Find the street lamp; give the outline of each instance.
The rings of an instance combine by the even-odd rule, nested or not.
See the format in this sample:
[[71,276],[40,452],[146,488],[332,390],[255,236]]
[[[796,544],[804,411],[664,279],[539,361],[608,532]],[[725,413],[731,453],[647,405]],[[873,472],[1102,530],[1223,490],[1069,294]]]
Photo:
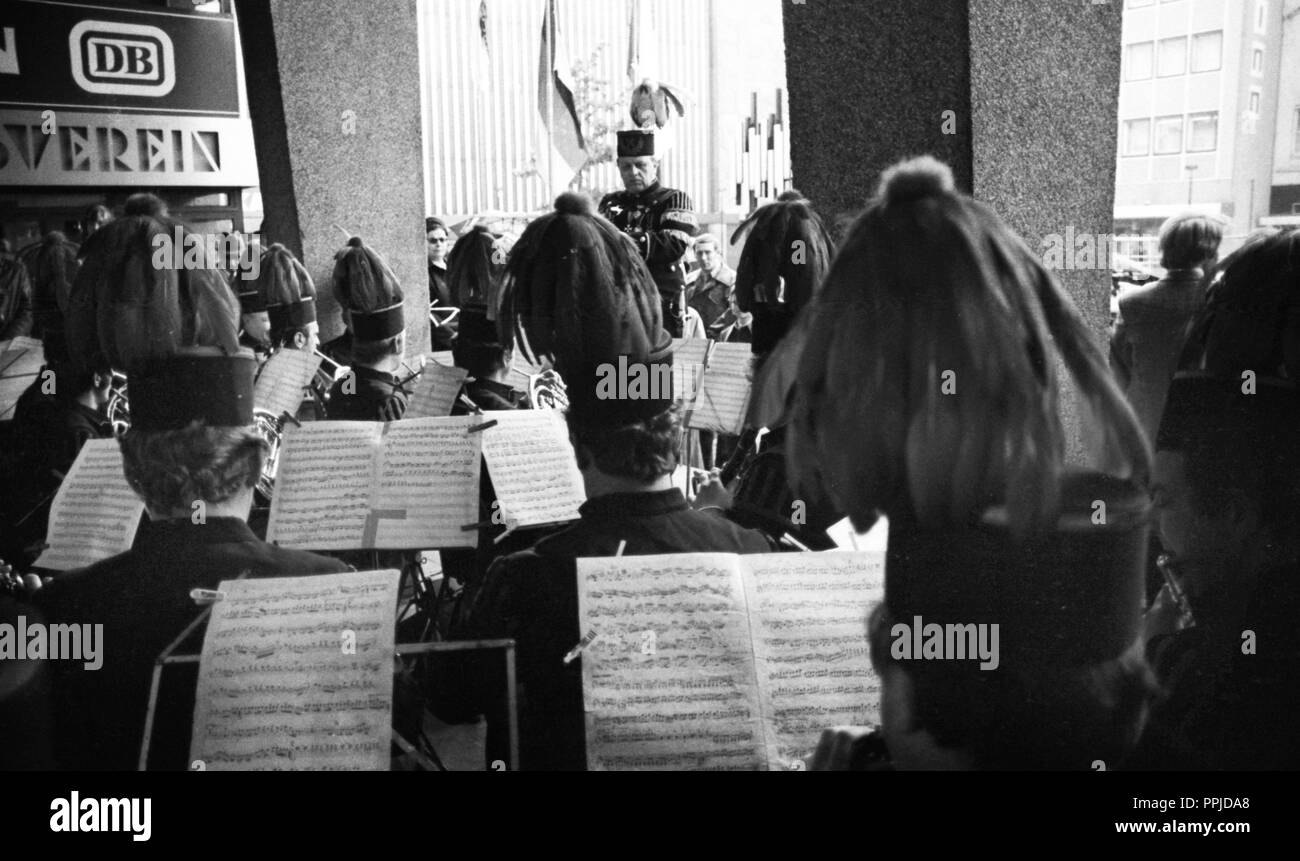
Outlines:
[[1189,177],[1188,194],[1188,202],[1189,207],[1192,203],[1193,195],[1193,188],[1194,172],[1198,169],[1198,165],[1185,165],[1185,169],[1188,173]]

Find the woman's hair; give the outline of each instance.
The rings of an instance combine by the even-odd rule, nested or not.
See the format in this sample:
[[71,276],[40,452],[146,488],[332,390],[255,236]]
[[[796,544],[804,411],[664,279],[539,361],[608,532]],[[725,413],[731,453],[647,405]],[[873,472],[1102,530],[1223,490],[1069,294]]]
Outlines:
[[580,467],[586,468],[584,457],[588,454],[602,473],[648,483],[672,472],[678,464],[677,454],[680,448],[682,429],[677,407],[673,406],[651,418],[611,427],[599,422],[585,422],[572,412],[567,414],[568,425],[578,454]]
[[921,157],[886,170],[878,193],[843,242],[819,293],[814,297],[797,324],[808,328],[794,386],[789,463],[796,488],[822,489],[859,524],[871,523],[878,512],[912,514],[927,528],[959,524],[992,503],[1005,502],[1016,534],[1055,521],[1065,449],[1053,352],[1058,352],[1104,434],[1107,454],[1126,457],[1131,472],[1146,475],[1151,457],[1141,430],[1074,304],[1035,255],[989,208],[955,191],[950,169],[931,157]]
[[1184,214],[1169,218],[1162,225],[1159,232],[1159,246],[1161,253],[1161,266],[1167,269],[1187,269],[1202,266],[1216,256],[1223,234],[1223,225],[1219,220],[1208,216],[1193,214]]
[[213,428],[196,421],[181,430],[142,432],[131,428],[120,440],[125,475],[128,482],[152,510],[167,513],[190,512],[195,501],[219,505],[244,489],[254,487],[260,476],[268,449],[264,440],[252,428]]
[[450,235],[450,232],[444,222],[439,218],[431,216],[427,216],[425,219],[425,232],[426,234],[436,229],[442,229]]
[[870,613],[867,628],[872,663],[879,674],[892,663],[908,675],[912,681],[914,730],[926,729],[943,748],[961,751],[971,757],[976,768],[988,770],[1087,770],[1099,759],[1112,769],[1133,751],[1144,727],[1147,709],[1158,688],[1138,644],[1116,660],[1084,666],[981,670],[977,661],[937,660],[897,660],[891,655],[893,619],[882,602]]

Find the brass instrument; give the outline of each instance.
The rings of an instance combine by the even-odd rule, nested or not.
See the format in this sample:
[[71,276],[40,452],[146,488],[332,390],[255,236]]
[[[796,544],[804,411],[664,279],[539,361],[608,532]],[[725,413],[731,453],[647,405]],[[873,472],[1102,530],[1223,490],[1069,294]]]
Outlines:
[[351,373],[351,368],[336,361],[314,347],[312,353],[322,360],[309,386],[311,396],[318,421],[327,418],[327,406],[330,391],[337,382]]
[[111,423],[114,436],[121,438],[130,427],[129,402],[127,392],[127,379],[125,375],[117,371],[112,371],[111,393],[105,409],[107,419]]
[[272,497],[283,433],[284,424],[288,421],[298,424],[297,419],[286,412],[278,417],[268,411],[254,407],[254,427],[256,431],[268,445],[268,451],[261,474],[256,485],[256,491],[269,501]]

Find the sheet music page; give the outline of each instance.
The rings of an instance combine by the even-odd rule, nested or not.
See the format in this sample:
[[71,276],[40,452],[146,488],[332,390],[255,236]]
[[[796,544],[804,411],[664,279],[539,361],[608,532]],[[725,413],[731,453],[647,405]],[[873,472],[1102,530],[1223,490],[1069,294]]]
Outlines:
[[739,556],[727,554],[678,554],[577,560],[580,630],[585,634],[594,630],[598,636],[581,655],[589,766],[592,770],[681,770],[692,769],[762,770],[765,766],[763,729]]
[[483,452],[501,509],[508,522],[513,520],[521,527],[578,519],[578,507],[585,501],[585,489],[562,413],[555,410],[521,410],[517,411],[496,411],[477,417],[480,421],[495,420],[499,423],[483,432]]
[[452,351],[436,351],[428,353],[427,356],[430,361],[446,366],[454,366],[454,360]]
[[767,739],[767,759],[772,770],[801,770],[812,756],[823,729],[838,725],[872,725],[879,722],[879,681],[871,666],[865,628],[866,615],[884,596],[884,552],[805,552],[747,555],[740,557],[744,572]]
[[304,396],[304,388],[310,383],[321,363],[321,358],[312,352],[294,349],[282,348],[263,365],[255,383],[254,406],[267,411],[277,417],[286,412],[296,416]]
[[430,361],[419,378],[404,414],[404,419],[419,419],[435,417],[445,417],[450,415],[457,396],[469,373],[464,369]]
[[68,570],[83,567],[131,549],[145,504],[132,491],[124,476],[122,456],[116,439],[94,439],[86,442],[57,492],[50,514],[46,543],[50,545],[35,562],[34,566],[54,570]]
[[697,429],[711,430],[731,434],[739,434],[743,428],[743,421],[750,394],[752,379],[752,356],[750,344],[717,343],[713,347],[688,426]]
[[38,377],[40,370],[45,363],[43,345],[40,340],[24,336],[0,342],[0,422],[13,419],[18,399]]
[[400,549],[476,547],[477,533],[463,531],[461,527],[478,521],[481,441],[480,434],[467,434],[468,428],[483,420],[479,416],[462,416],[398,421],[388,424],[384,433],[382,451],[371,491],[372,508],[363,546],[369,548]]
[[371,422],[323,421],[285,427],[270,510],[267,540],[287,547],[314,550],[361,549],[370,513],[370,496],[374,466],[383,431],[383,424]]
[[711,342],[705,338],[673,339],[673,358],[674,400],[689,403],[697,391],[707,352]]
[[202,646],[191,746],[191,761],[202,761],[206,770],[389,770],[392,726],[393,655],[399,571],[387,570],[310,576],[223,581],[218,588],[225,597],[214,605]]

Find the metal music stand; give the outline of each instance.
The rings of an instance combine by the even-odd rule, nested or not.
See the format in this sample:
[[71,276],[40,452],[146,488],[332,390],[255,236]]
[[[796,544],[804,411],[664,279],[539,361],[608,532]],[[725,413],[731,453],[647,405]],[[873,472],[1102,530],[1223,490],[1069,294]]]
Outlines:
[[[395,644],[394,651],[397,656],[481,650],[503,649],[505,653],[506,689],[509,747],[509,770],[517,771],[519,767],[519,745],[515,641],[511,639],[475,640]],[[194,664],[200,661],[200,654],[174,655],[174,651],[199,628],[211,613],[211,605],[203,610],[159,655],[155,662],[152,677],[143,738],[137,770],[146,771],[162,670],[168,665]],[[434,771],[439,769],[394,729],[393,740],[401,750],[409,755],[427,770]]]

